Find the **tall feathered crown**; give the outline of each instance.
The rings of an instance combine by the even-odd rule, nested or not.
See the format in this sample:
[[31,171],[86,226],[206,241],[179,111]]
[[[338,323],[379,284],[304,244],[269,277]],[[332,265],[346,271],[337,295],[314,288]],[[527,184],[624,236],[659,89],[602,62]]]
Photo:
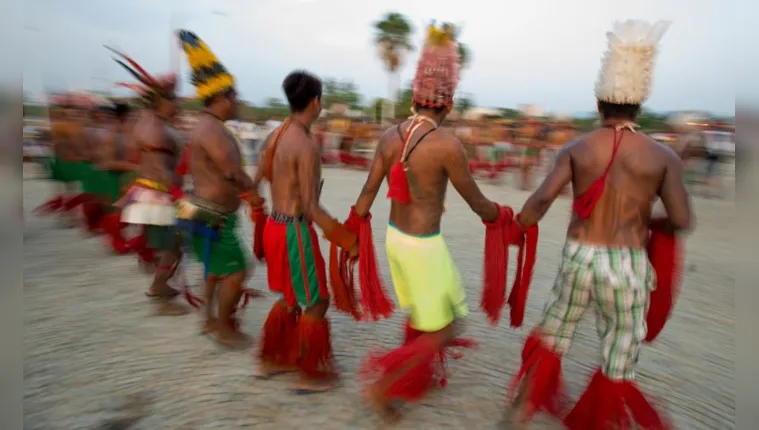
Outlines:
[[595,94],[598,100],[618,104],[642,104],[648,97],[651,91],[653,68],[659,42],[671,23],[667,21],[660,21],[652,24],[645,21],[633,20],[628,20],[623,22],[616,22],[612,31],[607,33],[608,43],[608,48],[602,59],[602,64],[599,76],[595,86]]
[[178,35],[192,71],[191,80],[196,89],[197,97],[201,99],[205,99],[214,95],[225,91],[233,87],[235,82],[234,78],[220,62],[207,45],[192,32],[185,30],[179,30]]
[[434,22],[428,28],[427,37],[421,53],[413,83],[413,103],[426,107],[433,108],[445,107],[452,104],[459,77],[460,60],[456,40],[456,30],[453,25],[445,23],[439,29]]
[[154,76],[150,74],[134,60],[125,54],[109,46],[104,47],[109,50],[122,59],[114,58],[116,62],[130,73],[137,81],[132,83],[124,82],[118,82],[116,85],[131,89],[146,102],[154,101],[156,97],[174,97],[177,83],[177,75],[172,73],[163,75]]

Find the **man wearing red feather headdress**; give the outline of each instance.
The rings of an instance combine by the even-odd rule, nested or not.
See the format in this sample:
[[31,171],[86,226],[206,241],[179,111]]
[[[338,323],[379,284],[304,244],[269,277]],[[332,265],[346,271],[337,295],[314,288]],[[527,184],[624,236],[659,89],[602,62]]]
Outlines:
[[461,279],[440,231],[446,191],[449,180],[475,213],[486,222],[496,221],[502,215],[499,206],[485,197],[470,174],[465,149],[457,138],[439,129],[439,125],[451,111],[459,76],[459,59],[454,27],[448,24],[438,27],[433,24],[429,28],[413,84],[414,115],[403,123],[385,131],[378,144],[368,178],[346,224],[359,231],[359,261],[374,257],[370,242],[370,209],[383,181],[387,180],[389,185],[388,197],[391,201],[390,221],[387,229],[386,248],[393,282],[401,307],[410,310],[403,345],[385,354],[370,354],[360,369],[361,376],[372,384],[365,389],[365,400],[387,419],[394,420],[401,416],[392,404],[397,401],[417,401],[435,386],[444,386],[446,382],[445,356],[447,347],[472,346],[456,337],[469,310]]
[[[613,32],[608,33],[609,45],[595,90],[602,127],[563,146],[557,155],[554,166],[539,188],[526,202],[518,218],[522,226],[534,225],[541,219],[565,186],[571,182],[574,193],[573,211],[559,271],[541,321],[525,342],[521,368],[510,386],[513,401],[507,419],[516,424],[526,424],[536,412],[543,410],[563,418],[566,426],[574,430],[628,429],[632,427],[644,429],[665,429],[671,426],[645,398],[634,382],[641,343],[652,340],[659,333],[671,309],[679,260],[674,232],[688,229],[691,224],[691,211],[682,176],[682,162],[671,149],[636,131],[634,121],[650,91],[651,73],[658,43],[669,24],[626,21],[616,25]],[[601,344],[602,362],[575,407],[567,414],[561,378],[561,358],[568,350],[582,316],[590,306],[595,310]],[[669,218],[652,221],[652,204],[660,197]]]
[[139,118],[132,128],[127,147],[133,148],[130,161],[138,164],[137,177],[121,199],[114,205],[122,210],[112,214],[107,225],[109,230],[120,230],[123,223],[143,226],[143,233],[128,243],[128,248],[135,251],[143,264],[152,265],[157,260],[153,282],[145,294],[157,301],[159,315],[185,315],[189,310],[174,300],[181,293],[167,284],[178,268],[180,256],[180,245],[179,236],[175,228],[175,202],[181,194],[181,177],[175,172],[183,146],[181,135],[173,126],[172,122],[179,110],[175,92],[177,79],[175,74],[153,77],[129,57],[117,51],[111,50],[125,61],[115,60],[140,82],[135,84],[125,83],[120,84],[137,92],[146,109],[142,111]]

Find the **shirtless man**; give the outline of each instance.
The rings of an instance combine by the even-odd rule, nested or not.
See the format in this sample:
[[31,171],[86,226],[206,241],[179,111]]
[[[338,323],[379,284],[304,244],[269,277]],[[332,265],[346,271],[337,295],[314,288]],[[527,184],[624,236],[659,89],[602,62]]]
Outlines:
[[271,184],[272,212],[266,222],[264,233],[264,254],[267,261],[268,283],[270,291],[284,295],[272,308],[264,326],[259,357],[259,378],[268,378],[276,374],[289,371],[299,371],[300,377],[295,389],[298,394],[327,391],[334,386],[337,376],[333,361],[329,321],[326,317],[331,298],[327,289],[325,264],[319,248],[319,238],[312,224],[317,224],[324,232],[328,240],[355,254],[356,239],[320,205],[321,175],[320,146],[310,129],[321,113],[322,82],[306,71],[294,71],[284,79],[283,88],[290,106],[291,116],[266,139],[254,181],[255,188],[265,178]]
[[[136,91],[144,107],[132,129],[127,146],[140,152],[136,178],[132,186],[114,206],[121,209],[121,221],[128,224],[142,225],[144,232],[128,244],[128,249],[136,251],[143,266],[150,267],[156,259],[155,252],[159,254],[153,282],[145,294],[156,301],[158,314],[175,316],[186,314],[189,310],[174,301],[180,292],[168,285],[169,279],[174,275],[179,261],[180,243],[178,233],[174,227],[176,210],[175,203],[181,193],[181,178],[174,172],[183,146],[181,137],[172,124],[172,119],[180,112],[175,92],[176,86],[176,76],[172,74],[154,77],[139,68],[132,69],[124,63],[119,62],[133,74],[140,77],[140,84],[121,84]],[[129,164],[112,164],[113,160],[108,162],[107,167],[134,167]],[[124,54],[113,51],[131,64],[136,64]],[[114,143],[114,155],[117,148]],[[120,229],[115,225],[114,230]]]
[[[383,181],[388,180],[391,207],[386,239],[386,248],[393,282],[400,305],[410,310],[404,345],[383,356],[374,356],[365,362],[363,370],[381,373],[365,393],[366,400],[387,419],[400,418],[392,405],[395,401],[416,401],[437,383],[435,370],[441,364],[435,360],[461,330],[457,328],[468,312],[465,294],[460,277],[440,231],[448,180],[483,221],[495,221],[500,215],[498,206],[483,195],[469,171],[466,149],[457,138],[437,128],[451,110],[458,77],[458,57],[453,28],[446,24],[441,30],[432,25],[418,65],[414,85],[413,101],[416,115],[398,126],[386,130],[378,145],[369,175],[355,206],[357,217],[367,216]],[[411,357],[394,364],[402,356]]]
[[[650,71],[653,67],[656,44],[668,25],[628,21],[617,25],[609,37],[610,51],[605,58],[595,93],[602,122],[601,127],[564,146],[559,152],[554,166],[539,188],[526,202],[518,218],[522,226],[534,225],[542,218],[565,185],[571,183],[575,200],[562,262],[542,319],[525,344],[522,368],[512,386],[519,386],[508,418],[516,425],[526,424],[540,408],[559,415],[561,357],[568,350],[578,324],[587,308],[593,307],[597,315],[603,361],[580,400],[565,419],[565,425],[572,430],[614,428],[630,416],[628,423],[634,421],[642,428],[669,428],[644,399],[633,382],[641,344],[646,336],[650,292],[657,286],[656,274],[646,255],[653,204],[660,197],[667,212],[669,229],[686,230],[691,227],[691,211],[682,176],[683,164],[674,151],[635,131],[634,121],[650,91]],[[640,51],[650,52],[650,56],[641,60]],[[622,35],[631,33],[634,37],[627,41]],[[641,41],[652,41],[652,45],[640,46]],[[620,79],[619,74],[628,74],[629,79]]]
[[119,209],[114,206],[124,193],[126,187],[133,178],[139,166],[136,162],[135,151],[128,147],[131,125],[128,121],[130,109],[128,105],[123,103],[117,103],[110,110],[110,117],[98,136],[96,164],[100,182],[100,193],[105,214],[103,226],[108,238],[111,249],[118,254],[123,254],[131,250],[122,233],[124,225],[121,221]]
[[[243,293],[243,284],[246,279],[250,262],[249,251],[245,251],[236,232],[241,196],[248,196],[253,187],[252,180],[245,171],[238,141],[224,123],[237,117],[239,104],[233,78],[210,50],[207,45],[192,32],[181,30],[178,35],[193,70],[193,82],[196,87],[197,97],[204,102],[204,109],[193,126],[188,144],[189,158],[189,172],[193,179],[194,192],[186,198],[180,206],[178,217],[184,221],[197,223],[200,227],[194,230],[192,241],[193,252],[204,263],[206,272],[205,291],[206,319],[202,331],[214,335],[221,344],[231,348],[243,348],[249,345],[251,339],[239,330],[239,324],[234,315]],[[218,313],[214,317],[213,306],[218,288]]]

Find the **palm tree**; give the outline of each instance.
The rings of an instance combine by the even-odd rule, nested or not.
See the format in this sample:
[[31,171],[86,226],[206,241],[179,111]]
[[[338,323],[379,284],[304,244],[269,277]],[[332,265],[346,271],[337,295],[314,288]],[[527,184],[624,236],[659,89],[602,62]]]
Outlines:
[[471,59],[471,53],[468,46],[464,43],[458,42],[458,50],[460,65],[460,70],[466,68],[470,65]]
[[381,20],[374,23],[375,35],[375,43],[379,49],[380,57],[384,64],[389,74],[389,84],[388,117],[394,117],[394,107],[397,96],[397,87],[396,83],[399,68],[403,61],[406,54],[414,49],[410,41],[410,36],[413,30],[413,28],[404,15],[396,12],[389,12]]

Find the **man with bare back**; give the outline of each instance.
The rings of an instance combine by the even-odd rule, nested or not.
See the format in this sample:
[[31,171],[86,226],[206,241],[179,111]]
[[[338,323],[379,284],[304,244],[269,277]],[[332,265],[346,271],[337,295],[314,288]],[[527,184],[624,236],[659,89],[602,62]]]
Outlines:
[[[198,259],[204,263],[206,276],[204,297],[206,309],[206,319],[202,329],[204,333],[213,334],[221,344],[231,348],[243,348],[249,345],[250,338],[239,330],[239,323],[234,315],[244,291],[243,284],[246,279],[250,262],[249,252],[244,249],[237,234],[238,210],[243,199],[253,206],[259,203],[257,198],[251,199],[252,180],[245,171],[238,140],[226,126],[225,122],[237,118],[239,104],[233,78],[210,50],[207,45],[192,32],[181,30],[178,35],[192,68],[192,80],[196,88],[197,96],[205,105],[191,132],[187,150],[189,154],[189,173],[192,177],[194,192],[181,200],[177,216],[184,222],[193,223],[192,248]],[[213,304],[218,288],[218,314],[214,317]]]
[[269,290],[284,296],[273,305],[264,325],[260,348],[258,377],[265,379],[279,373],[297,371],[301,376],[295,388],[298,395],[326,391],[333,387],[337,379],[337,373],[334,365],[329,322],[326,315],[330,303],[325,264],[319,246],[319,238],[313,226],[315,222],[323,231],[326,239],[355,254],[356,236],[339,223],[320,205],[321,175],[320,147],[311,130],[321,111],[322,82],[306,71],[294,71],[284,79],[283,88],[290,106],[291,114],[265,141],[254,181],[255,188],[265,178],[271,185],[272,211],[266,221],[263,237],[264,254],[267,264]]
[[129,105],[122,103],[116,103],[111,109],[106,123],[98,136],[96,167],[100,184],[99,189],[104,213],[103,228],[108,237],[109,245],[116,254],[123,254],[132,250],[123,235],[124,223],[121,222],[120,211],[114,205],[122,196],[133,179],[139,167],[137,154],[135,149],[129,146],[129,141],[131,125],[128,120],[130,111]]
[[386,250],[394,286],[401,307],[410,310],[403,345],[383,355],[370,355],[360,370],[373,382],[365,391],[365,398],[384,418],[393,420],[400,417],[393,404],[399,401],[409,402],[419,400],[432,388],[445,385],[442,357],[447,347],[457,346],[454,341],[468,312],[467,301],[460,276],[441,233],[441,220],[449,180],[475,213],[485,222],[496,221],[500,215],[499,206],[483,195],[469,171],[465,147],[456,137],[440,130],[439,126],[453,107],[454,95],[458,80],[459,60],[454,28],[446,23],[441,29],[430,25],[427,41],[422,51],[413,85],[414,116],[396,127],[386,130],[378,145],[369,175],[354,208],[357,217],[367,217],[382,183],[387,178],[391,203],[390,217],[386,238]]
[[[136,179],[131,186],[115,205],[121,210],[120,219],[123,223],[141,225],[143,229],[142,234],[129,242],[128,249],[137,253],[141,263],[149,270],[156,260],[154,280],[145,294],[156,301],[158,315],[185,315],[189,310],[175,301],[180,292],[169,286],[168,282],[178,267],[180,248],[179,235],[174,227],[176,211],[175,204],[181,193],[181,178],[175,174],[175,168],[181,154],[183,143],[179,133],[171,124],[179,109],[176,94],[176,75],[152,76],[125,54],[113,51],[132,66],[118,60],[119,64],[140,80],[139,84],[119,84],[135,90],[145,107],[131,130],[128,141],[119,141],[125,145],[122,151],[126,157],[126,147],[133,148],[132,160],[137,162]],[[107,165],[112,168],[133,167],[131,163],[115,163],[112,158]],[[112,156],[122,156],[114,140]],[[119,224],[114,220],[108,229],[120,230]]]
[[[540,323],[527,339],[522,355],[523,365],[511,386],[518,389],[507,418],[515,425],[524,425],[541,409],[564,418],[565,426],[574,430],[629,428],[630,422],[638,423],[636,428],[663,429],[671,427],[647,401],[634,383],[636,367],[642,342],[651,340],[646,331],[652,329],[649,309],[656,307],[650,296],[654,288],[664,288],[665,279],[657,277],[660,269],[650,262],[655,233],[651,224],[653,203],[660,197],[668,217],[662,224],[669,232],[688,230],[691,225],[691,211],[682,176],[683,164],[673,150],[636,131],[634,121],[649,93],[656,47],[668,24],[628,21],[616,24],[613,32],[608,33],[609,46],[595,90],[602,127],[565,145],[558,153],[554,166],[537,191],[527,200],[517,220],[523,226],[535,225],[543,217],[564,186],[571,182],[574,194],[573,212],[558,274]],[[590,306],[595,310],[603,360],[582,396],[567,416],[561,406],[565,405],[561,389],[561,357],[568,350],[582,316]]]

